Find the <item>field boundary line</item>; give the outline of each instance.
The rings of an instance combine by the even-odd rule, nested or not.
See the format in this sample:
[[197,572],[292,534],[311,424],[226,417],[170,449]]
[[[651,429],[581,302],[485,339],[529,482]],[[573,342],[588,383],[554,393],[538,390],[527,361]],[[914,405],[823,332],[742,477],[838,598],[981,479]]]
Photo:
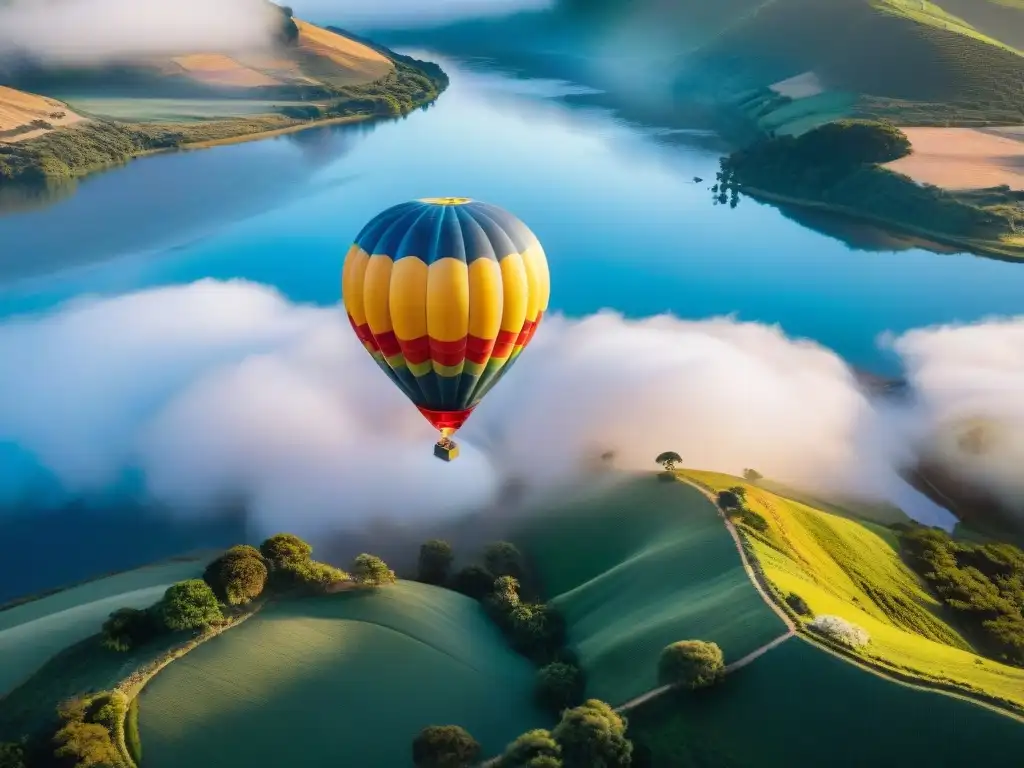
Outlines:
[[[911,674],[898,671],[840,650],[826,643],[803,628],[802,623],[798,625],[779,603],[769,596],[775,594],[774,589],[755,556],[751,553],[750,558],[758,566],[747,571],[759,575],[755,585],[776,611],[785,615],[787,624],[799,639],[835,657],[896,684],[923,691],[949,696],[982,707],[1024,723],[1024,712],[1009,702],[1005,702],[993,696],[968,690],[951,683],[947,685]],[[697,481],[677,475],[680,481],[697,489],[710,499],[714,499],[713,493]],[[715,505],[735,539],[742,542],[743,538],[736,530],[734,525],[722,512],[715,499]],[[746,565],[749,561],[744,550],[741,555]],[[740,545],[745,551],[745,545]]]

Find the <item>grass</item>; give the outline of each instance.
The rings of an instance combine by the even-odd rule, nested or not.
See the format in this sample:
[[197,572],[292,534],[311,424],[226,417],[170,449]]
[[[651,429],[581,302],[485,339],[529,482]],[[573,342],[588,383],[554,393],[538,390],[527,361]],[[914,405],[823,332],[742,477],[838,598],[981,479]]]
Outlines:
[[142,748],[138,722],[139,714],[139,700],[137,696],[131,700],[128,707],[127,716],[125,722],[125,741],[130,756],[137,766],[142,762]]
[[652,752],[652,766],[679,768],[738,768],[755,765],[759,768],[785,768],[796,765],[827,765],[831,768],[860,768],[864,766],[928,766],[938,768],[1007,764],[1008,756],[1024,752],[1024,727],[1020,722],[961,700],[897,684],[868,673],[794,637],[752,664],[726,678],[722,685],[694,694],[669,695],[654,699],[629,713],[631,739]]
[[172,561],[92,581],[0,612],[0,656],[5,662],[0,668],[0,695],[6,694],[41,668],[57,653],[99,632],[101,625],[110,613],[121,607],[145,607],[159,600],[167,586],[175,582],[201,575],[204,565],[198,561]]
[[271,604],[240,626],[210,640],[166,668],[141,691],[140,730],[148,768],[188,765],[246,766],[257,765],[351,765],[384,766],[409,764],[411,739],[427,724],[463,724],[482,744],[486,753],[495,754],[522,731],[550,724],[546,716],[532,705],[533,666],[513,652],[477,603],[452,591],[401,581],[396,586]]
[[1024,670],[979,657],[949,622],[943,607],[899,557],[895,533],[876,524],[835,515],[786,499],[727,475],[689,470],[682,474],[716,490],[739,484],[746,486],[748,506],[763,516],[770,526],[765,536],[747,536],[748,545],[776,591],[783,596],[792,591],[802,597],[816,614],[835,614],[867,629],[872,641],[859,655],[872,664],[927,681],[984,694],[1024,711]]
[[130,122],[189,122],[215,119],[275,114],[284,106],[308,106],[307,102],[281,100],[276,101],[261,99],[199,99],[177,98],[112,98],[96,96],[68,97],[68,103],[81,114]]
[[749,581],[732,540],[713,506],[697,491],[682,484],[659,482],[656,475],[627,481],[593,499],[543,513],[526,525],[515,538],[529,559],[546,597],[566,614],[570,640],[588,674],[587,694],[617,705],[657,687],[656,666],[661,649],[672,642],[688,639],[712,640],[722,647],[727,663],[738,659],[785,632],[784,624],[760,598]]

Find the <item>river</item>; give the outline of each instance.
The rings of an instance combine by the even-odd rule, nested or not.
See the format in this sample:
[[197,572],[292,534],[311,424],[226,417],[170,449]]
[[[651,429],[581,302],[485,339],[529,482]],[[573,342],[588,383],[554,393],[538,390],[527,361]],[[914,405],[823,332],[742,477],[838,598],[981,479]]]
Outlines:
[[[379,210],[414,197],[470,196],[511,209],[535,231],[548,253],[552,283],[551,310],[578,317],[609,308],[635,318],[664,313],[695,319],[724,314],[781,326],[789,335],[813,339],[837,351],[854,365],[889,375],[896,364],[876,342],[883,332],[1019,312],[1024,294],[1024,266],[962,254],[941,254],[913,248],[883,250],[852,247],[846,240],[889,240],[834,222],[809,228],[774,207],[743,198],[737,206],[715,205],[710,191],[723,147],[708,133],[629,125],[605,109],[581,106],[562,97],[586,90],[564,82],[504,74],[482,60],[460,61],[412,50],[415,56],[439,61],[451,77],[451,86],[434,105],[395,122],[319,128],[266,140],[143,158],[56,191],[52,199],[0,201],[0,322],[11,323],[16,315],[43,312],[84,294],[111,295],[208,278],[239,278],[272,285],[293,301],[329,305],[339,302],[341,258],[360,227]],[[47,528],[68,524],[63,566],[14,592],[87,575],[102,557],[81,552],[79,536],[107,537],[105,552],[149,543],[134,555],[141,559],[231,538],[236,528],[208,528],[181,535],[141,519],[97,529],[86,516],[64,513],[43,523],[24,518],[2,524],[9,550],[29,564]],[[0,480],[5,452],[0,433]]]

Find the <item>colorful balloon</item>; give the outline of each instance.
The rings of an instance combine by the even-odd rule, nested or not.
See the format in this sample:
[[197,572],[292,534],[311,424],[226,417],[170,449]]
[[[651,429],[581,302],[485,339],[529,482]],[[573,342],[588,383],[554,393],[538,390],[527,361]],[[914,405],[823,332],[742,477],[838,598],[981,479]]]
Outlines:
[[380,213],[361,229],[345,258],[342,277],[343,302],[354,331],[376,362],[442,436],[441,445],[466,421],[473,409],[508,371],[531,339],[548,306],[550,289],[548,263],[539,241],[522,221],[499,207],[466,198],[429,198],[396,205]]

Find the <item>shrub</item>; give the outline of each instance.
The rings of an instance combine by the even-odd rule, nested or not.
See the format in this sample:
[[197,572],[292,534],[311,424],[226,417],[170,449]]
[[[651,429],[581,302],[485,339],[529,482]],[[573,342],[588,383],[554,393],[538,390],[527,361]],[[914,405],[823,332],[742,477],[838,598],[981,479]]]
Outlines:
[[159,634],[162,629],[159,619],[155,616],[153,611],[128,608],[121,608],[110,614],[108,619],[103,623],[101,631],[103,646],[111,650],[123,652],[146,643]]
[[185,630],[201,628],[223,619],[216,596],[204,580],[194,579],[177,583],[167,589],[160,605],[160,612],[165,626],[172,630]]
[[89,768],[93,766],[100,768],[123,766],[123,761],[106,728],[98,724],[82,722],[71,722],[59,729],[54,738],[55,751],[53,756],[67,761],[76,767]]
[[421,730],[412,742],[412,757],[414,765],[418,768],[469,768],[477,759],[481,749],[479,743],[462,728],[454,725],[429,726]]
[[333,585],[342,582],[351,580],[350,575],[342,570],[321,562],[310,560],[308,561],[286,563],[274,570],[275,586],[282,588],[307,587],[311,592],[321,593],[325,592]]
[[724,657],[720,647],[715,643],[695,640],[677,642],[668,646],[662,651],[658,665],[658,679],[662,685],[678,685],[691,690],[710,686],[721,680],[725,673]]
[[279,533],[265,540],[259,547],[260,552],[272,565],[277,566],[285,563],[306,561],[310,558],[312,551],[311,545],[296,536],[286,533]]
[[858,648],[866,645],[871,641],[868,632],[859,626],[837,616],[829,615],[819,615],[808,626],[815,631],[834,641],[851,648]]
[[249,602],[261,594],[268,580],[268,569],[259,551],[249,545],[242,545],[231,548],[208,565],[204,572],[203,579],[211,587],[218,598],[231,605],[241,605]]
[[552,730],[552,736],[561,749],[563,765],[567,768],[628,768],[631,764],[632,744],[625,736],[627,722],[605,702],[592,699],[575,708],[566,710],[557,726]]
[[509,542],[499,541],[488,545],[484,551],[484,562],[485,568],[497,577],[510,576],[518,579],[522,578],[524,572],[522,556],[517,547]]
[[[508,745],[499,762],[500,768],[538,768],[549,765],[556,766],[561,766],[561,749],[549,730],[541,729],[535,729],[521,735]],[[544,760],[553,761],[545,763]]]
[[379,557],[364,553],[355,558],[352,570],[352,579],[358,584],[366,586],[378,586],[395,583],[396,579],[394,571],[389,569],[385,562]]
[[574,706],[582,702],[585,686],[583,671],[576,665],[555,661],[541,668],[536,672],[535,693],[538,703],[557,714],[566,708]]
[[496,610],[502,614],[507,614],[520,605],[519,584],[518,580],[510,576],[502,576],[494,580],[490,601]]
[[14,742],[0,742],[0,768],[27,768],[25,752],[23,744]]
[[451,583],[452,589],[476,600],[483,600],[491,593],[496,577],[489,571],[479,565],[470,565],[456,573]]
[[737,510],[742,506],[742,500],[731,490],[724,490],[717,493],[717,502],[720,508],[726,511]]
[[792,610],[799,615],[809,617],[813,617],[813,612],[804,599],[795,593],[790,592],[785,598],[785,601]]
[[445,583],[448,578],[450,568],[454,558],[452,548],[448,542],[442,540],[434,539],[426,542],[420,547],[418,566],[418,580],[424,583],[438,585]]

